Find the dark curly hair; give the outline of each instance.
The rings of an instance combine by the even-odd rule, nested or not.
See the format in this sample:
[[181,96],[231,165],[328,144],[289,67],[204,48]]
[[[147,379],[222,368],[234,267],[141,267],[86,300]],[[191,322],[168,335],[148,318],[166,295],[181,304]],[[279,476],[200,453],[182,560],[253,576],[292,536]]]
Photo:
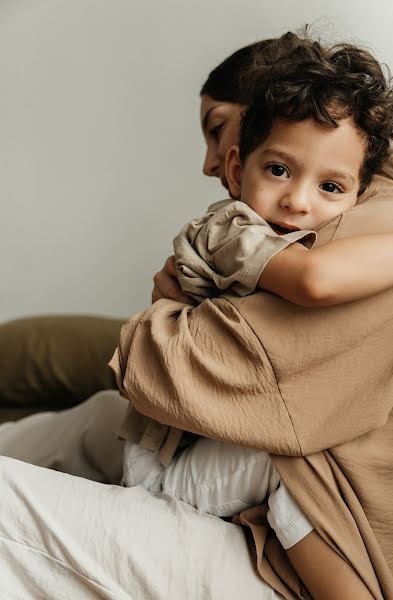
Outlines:
[[308,37],[299,37],[293,33],[289,32],[276,41],[276,60],[269,65],[261,63],[256,56],[247,78],[249,82],[252,78],[253,99],[242,119],[239,144],[240,158],[242,162],[268,137],[275,119],[280,118],[292,121],[302,121],[312,117],[317,123],[327,127],[338,127],[341,119],[352,118],[355,126],[364,136],[366,149],[360,176],[360,194],[365,190],[375,172],[389,155],[389,146],[393,133],[393,95],[390,77],[385,77],[380,64],[367,50],[348,44],[340,44],[329,48]]

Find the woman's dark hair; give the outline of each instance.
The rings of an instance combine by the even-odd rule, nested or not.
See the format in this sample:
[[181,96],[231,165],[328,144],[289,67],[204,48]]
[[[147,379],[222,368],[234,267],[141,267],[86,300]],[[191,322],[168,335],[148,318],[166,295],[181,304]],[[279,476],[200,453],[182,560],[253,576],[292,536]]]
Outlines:
[[329,48],[308,37],[301,38],[290,32],[274,42],[276,60],[264,65],[254,54],[254,63],[248,72],[248,88],[252,101],[242,120],[240,135],[240,157],[242,162],[268,137],[275,119],[280,118],[292,121],[302,121],[312,117],[317,123],[327,127],[338,127],[341,119],[352,118],[356,128],[365,136],[365,156],[360,175],[361,187],[359,194],[367,187],[374,173],[389,155],[389,144],[393,134],[393,98],[390,78],[385,77],[380,64],[368,51],[349,44],[336,45]]
[[265,40],[247,46],[238,50],[228,57],[213,70],[211,71],[200,92],[201,96],[207,95],[216,101],[236,103],[244,105],[248,105],[251,100],[251,90],[247,84],[247,75],[252,73],[256,62],[256,57],[259,56],[262,64],[265,56],[267,65],[269,58],[269,53],[268,49],[275,40]]

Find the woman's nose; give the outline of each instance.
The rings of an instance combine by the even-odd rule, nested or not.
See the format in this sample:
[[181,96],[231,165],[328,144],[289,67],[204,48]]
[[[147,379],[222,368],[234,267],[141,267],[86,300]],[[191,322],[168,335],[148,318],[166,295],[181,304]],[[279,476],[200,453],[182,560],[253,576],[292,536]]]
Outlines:
[[206,153],[205,160],[203,166],[203,174],[209,176],[219,176],[220,162],[217,153],[213,151],[208,149]]

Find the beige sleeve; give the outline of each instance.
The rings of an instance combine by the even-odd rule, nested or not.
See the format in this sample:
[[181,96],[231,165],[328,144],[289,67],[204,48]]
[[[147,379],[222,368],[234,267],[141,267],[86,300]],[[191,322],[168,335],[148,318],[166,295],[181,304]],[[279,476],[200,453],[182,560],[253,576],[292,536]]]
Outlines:
[[276,254],[292,243],[300,241],[309,247],[315,245],[316,233],[312,231],[295,231],[281,236],[275,233],[268,223],[243,202],[228,200],[213,204],[205,215],[186,224],[174,240],[174,248],[178,278],[183,291],[200,301],[205,298],[218,296],[224,290],[230,290],[241,296],[248,295],[255,290],[260,276],[268,261]]
[[134,408],[141,413],[163,423],[198,434],[238,444],[259,448],[271,453],[299,455],[300,449],[289,417],[276,383],[275,375],[259,341],[234,306],[225,299],[207,300],[195,308],[172,301],[160,300],[144,313],[133,318],[123,327],[119,346],[111,362],[122,394],[129,399]]

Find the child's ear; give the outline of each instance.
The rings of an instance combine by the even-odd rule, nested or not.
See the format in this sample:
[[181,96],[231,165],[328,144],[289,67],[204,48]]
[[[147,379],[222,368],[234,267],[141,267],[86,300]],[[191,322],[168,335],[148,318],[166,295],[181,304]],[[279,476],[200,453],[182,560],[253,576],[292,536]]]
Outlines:
[[241,163],[239,155],[239,150],[238,146],[232,146],[227,152],[225,158],[225,174],[229,189],[232,198],[239,199],[241,194],[241,176],[242,172]]

